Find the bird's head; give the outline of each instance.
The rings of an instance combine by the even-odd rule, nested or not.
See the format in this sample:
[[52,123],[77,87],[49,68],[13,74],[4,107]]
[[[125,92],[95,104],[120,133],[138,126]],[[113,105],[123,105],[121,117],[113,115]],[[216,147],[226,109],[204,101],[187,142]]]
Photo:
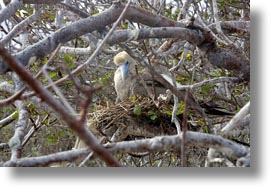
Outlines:
[[123,51],[119,53],[114,57],[114,63],[120,68],[122,80],[124,81],[126,78],[128,71],[133,71],[134,68],[135,70],[135,61],[127,52]]

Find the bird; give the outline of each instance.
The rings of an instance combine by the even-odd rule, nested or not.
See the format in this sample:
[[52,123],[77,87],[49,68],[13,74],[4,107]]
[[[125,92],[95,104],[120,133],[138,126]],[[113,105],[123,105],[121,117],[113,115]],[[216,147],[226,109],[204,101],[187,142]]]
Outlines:
[[114,80],[115,88],[117,95],[117,97],[116,102],[125,101],[129,99],[129,97],[136,95],[145,96],[145,97],[153,95],[157,95],[165,92],[166,91],[164,87],[158,82],[154,80],[153,79],[151,73],[145,69],[138,73],[138,71],[136,67],[137,63],[136,62],[127,52],[123,51],[114,56],[114,62],[117,67],[118,67],[114,75]]
[[[115,55],[113,60],[116,66],[118,67],[114,75],[114,80],[115,90],[117,94],[116,103],[123,101],[127,101],[131,96],[137,95],[147,97],[159,96],[161,94],[165,94],[167,89],[163,85],[157,81],[152,77],[150,72],[146,69],[144,69],[139,73],[135,65],[137,64],[136,60],[129,55],[126,51],[122,51]],[[215,115],[232,115],[235,113],[228,112],[215,104],[211,104],[204,102],[199,101],[198,103],[192,95],[193,94],[189,94],[188,103],[189,105],[197,110],[198,109],[201,113],[201,108],[204,108],[205,113]],[[161,76],[165,79],[171,84],[173,84],[170,76],[161,72]],[[183,97],[184,98],[185,91],[179,91]],[[179,85],[179,83],[176,83],[177,88]]]

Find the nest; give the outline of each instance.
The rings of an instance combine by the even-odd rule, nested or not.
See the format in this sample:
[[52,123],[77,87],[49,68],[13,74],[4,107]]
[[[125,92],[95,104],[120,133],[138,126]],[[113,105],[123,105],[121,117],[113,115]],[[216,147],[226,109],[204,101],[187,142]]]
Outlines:
[[104,136],[113,141],[120,141],[129,139],[133,139],[136,137],[151,137],[159,135],[167,135],[176,134],[176,130],[175,126],[171,122],[171,117],[172,105],[165,102],[166,101],[161,101],[157,104],[152,100],[148,98],[142,97],[132,97],[129,101],[118,103],[117,104],[105,107],[100,105],[96,106],[95,112],[89,113],[88,116],[88,126],[96,136]]

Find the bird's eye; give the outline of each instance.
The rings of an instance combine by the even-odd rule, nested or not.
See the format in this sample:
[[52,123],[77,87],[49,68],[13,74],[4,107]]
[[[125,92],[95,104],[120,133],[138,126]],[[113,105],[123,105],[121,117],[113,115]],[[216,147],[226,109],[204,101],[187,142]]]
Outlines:
[[129,61],[126,61],[125,64],[128,65],[129,63]]

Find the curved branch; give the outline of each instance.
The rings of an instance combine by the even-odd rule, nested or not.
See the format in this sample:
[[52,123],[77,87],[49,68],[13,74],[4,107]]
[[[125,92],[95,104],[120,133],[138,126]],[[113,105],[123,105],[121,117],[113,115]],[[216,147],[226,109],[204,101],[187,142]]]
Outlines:
[[113,44],[119,43],[131,40],[139,40],[153,38],[177,38],[180,40],[186,40],[196,45],[197,44],[201,44],[199,43],[203,42],[204,38],[201,32],[198,32],[198,31],[185,28],[175,27],[159,27],[157,28],[146,28],[131,30],[119,30],[114,32],[107,42],[107,43],[112,45]]
[[14,72],[16,72],[21,79],[23,81],[29,85],[40,97],[46,103],[62,118],[71,129],[75,131],[82,140],[102,159],[110,166],[121,166],[118,162],[106,149],[99,145],[98,141],[86,126],[80,121],[79,117],[74,114],[70,114],[63,105],[60,104],[47,89],[45,89],[41,83],[36,79],[25,69],[21,63],[18,63],[18,61],[8,54],[4,48],[0,45],[0,56],[7,62]]
[[23,0],[23,3],[26,4],[56,4],[61,2],[64,0]]
[[[119,152],[121,153],[126,152],[126,153],[130,152],[134,152],[157,151],[161,151],[176,150],[180,148],[181,143],[182,139],[182,135],[165,136],[155,137],[150,139],[138,140],[121,142],[108,144],[104,146],[113,152]],[[185,139],[187,145],[192,145],[199,146],[207,148],[213,148],[220,151],[228,156],[235,156],[239,158],[245,156],[248,152],[248,147],[238,144],[232,141],[226,139],[219,136],[197,132],[187,131]]]
[[[182,139],[182,135],[163,136],[160,136],[148,139],[118,142],[114,143],[109,143],[104,146],[112,153],[120,153],[143,152],[148,151],[150,152],[175,150],[180,149]],[[249,153],[249,148],[226,139],[219,136],[201,133],[188,131],[186,133],[186,144],[208,148],[213,148],[222,151],[225,155],[240,158],[247,156]],[[42,156],[38,157],[26,158],[19,159],[15,161],[9,161],[2,164],[4,166],[15,167],[13,166],[21,167],[46,166],[53,163],[67,161],[71,162],[79,158],[87,156],[91,151],[83,147],[82,149],[67,151],[50,155]]]
[[[17,60],[25,66],[27,65],[31,57],[42,58],[50,53],[61,43],[65,43],[69,41],[79,37],[87,33],[90,33],[96,30],[103,30],[106,26],[111,24],[115,22],[123,11],[125,4],[118,3],[114,3],[110,8],[103,12],[99,14],[85,18],[73,23],[58,30],[54,33],[48,37],[35,44],[28,47],[24,50],[14,55]],[[123,19],[128,19],[131,21],[141,23],[153,27],[158,27],[162,26],[166,27],[175,26],[184,26],[184,24],[176,22],[166,18],[137,7],[129,6],[128,10]],[[4,73],[10,70],[4,62],[0,60],[0,73]]]
[[[232,72],[236,76],[245,81],[250,81],[250,66],[247,58],[241,54],[241,52],[233,50],[232,48],[219,47],[215,45],[213,38],[199,27],[195,25],[191,25],[187,26],[186,24],[174,21],[134,6],[130,6],[126,14],[123,18],[133,22],[137,22],[152,27],[167,27],[165,28],[155,28],[136,30],[130,32],[124,31],[117,31],[111,38],[109,42],[111,44],[116,44],[128,40],[134,40],[155,37],[178,37],[187,40],[196,44],[205,54],[210,63],[219,67],[224,68]],[[26,66],[31,58],[32,57],[42,58],[50,53],[61,43],[65,43],[83,35],[94,31],[95,30],[103,30],[106,26],[115,22],[118,18],[126,5],[119,3],[114,3],[109,9],[99,14],[82,19],[58,30],[50,36],[14,55],[17,60],[25,66]],[[0,73],[6,73],[9,69],[8,67],[4,62],[0,60]]]

